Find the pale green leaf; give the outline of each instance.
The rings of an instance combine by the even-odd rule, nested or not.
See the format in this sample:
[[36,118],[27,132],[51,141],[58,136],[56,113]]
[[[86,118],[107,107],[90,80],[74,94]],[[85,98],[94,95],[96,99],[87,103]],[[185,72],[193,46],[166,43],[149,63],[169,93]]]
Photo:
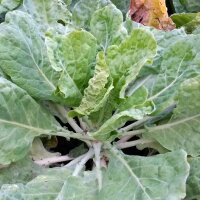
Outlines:
[[[187,52],[187,48],[191,50],[192,43],[198,39],[191,36],[187,36],[183,29],[176,29],[172,31],[168,32],[163,31],[154,29],[131,22],[127,19],[126,23],[126,27],[129,31],[130,35],[130,30],[134,30],[139,28],[151,31],[155,38],[157,43],[157,54],[154,58],[153,65],[152,63],[148,64],[148,63],[142,68],[139,74],[136,82],[132,84],[131,89],[133,90],[138,87],[138,83],[146,86],[148,90],[150,100],[154,100],[157,107],[157,112],[165,108],[173,103],[172,99],[177,88],[181,82],[185,80],[188,74],[188,77],[192,76],[195,71],[193,67],[189,70],[186,66],[189,65],[189,61],[187,61],[187,57],[181,64],[181,61]],[[176,71],[174,71],[178,69],[177,63],[179,63],[180,67],[183,71],[185,70],[184,76],[181,76],[178,80],[174,80],[177,75]],[[195,50],[198,54],[198,45],[196,45],[193,51],[195,57]],[[183,45],[186,46],[184,51],[182,47]],[[192,57],[191,60],[192,62],[196,62]],[[171,78],[174,76],[174,79]],[[187,44],[184,43],[191,43]]]
[[32,144],[31,148],[30,152],[31,150],[31,156],[33,160],[38,160],[36,161],[41,160],[47,158],[55,157],[60,155],[60,153],[56,152],[51,152],[47,151],[47,148],[46,150],[40,138],[35,138]]
[[96,200],[97,198],[97,196],[96,191],[97,193],[96,183],[94,182],[88,184],[86,180],[81,180],[81,178],[79,177],[70,177],[66,179],[66,180],[61,191],[56,199],[57,200],[72,200],[70,199],[77,200]]
[[56,28],[59,30],[59,26],[67,25],[70,22],[71,18],[71,13],[68,11],[67,6],[63,1],[63,0],[24,0],[23,3],[23,9],[33,17],[33,18],[40,27],[41,30],[44,31],[51,27]]
[[48,100],[53,99],[52,94],[56,88],[55,83],[59,77],[59,76],[51,67],[46,55],[46,49],[35,24],[28,14],[18,11],[14,11],[6,14],[6,21],[0,25],[0,41],[1,45],[0,50],[0,66],[6,74],[8,74],[15,83],[27,91],[30,95],[34,97]]
[[0,66],[6,74],[11,77],[12,81],[24,89],[32,96],[39,99],[46,100],[51,100],[69,105],[74,106],[78,105],[81,99],[81,95],[76,85],[72,79],[65,70],[57,70],[53,57],[52,52],[48,49],[53,46],[47,46],[51,44],[50,42],[44,42],[40,34],[37,30],[36,24],[34,22],[27,14],[19,11],[15,11],[7,14],[6,18],[6,22],[0,25],[0,30],[2,30],[0,34],[0,40],[2,44],[0,51]]
[[47,55],[49,59],[51,66],[54,70],[60,72],[58,71],[63,71],[64,66],[63,65],[62,61],[60,57],[59,49],[61,41],[60,40],[60,35],[55,33],[56,32],[48,31],[50,32],[46,32],[45,37],[45,44],[47,51]]
[[137,145],[136,148],[141,151],[147,148],[149,149],[153,149],[160,153],[161,154],[163,154],[169,152],[168,150],[163,147],[163,146],[158,143],[158,142],[155,141],[153,142],[142,144]]
[[35,164],[29,157],[25,157],[24,159],[20,160],[17,162],[13,163],[8,166],[4,168],[0,169],[0,187],[4,184],[15,184],[22,183],[24,184],[30,181],[44,171],[44,168],[41,167]]
[[69,171],[65,169],[61,169],[57,168],[57,169],[50,170],[50,171],[43,175],[41,175],[37,177],[25,185],[24,189],[24,193],[22,190],[22,195],[24,200],[42,199],[55,200],[59,193],[62,189],[63,185],[70,175],[70,173]]
[[68,170],[64,169],[54,169],[56,168],[48,170],[45,174],[37,176],[36,178],[29,182],[25,185],[19,184],[18,185],[14,184],[7,185],[7,184],[3,185],[0,191],[0,199],[7,200],[34,200],[38,199],[51,200],[55,200],[58,194],[61,190],[64,184],[65,180],[70,176],[70,172]]
[[19,185],[15,184],[9,185],[10,184],[6,184],[2,186],[0,192],[0,199],[5,200],[25,200],[22,196],[22,192],[24,189],[23,185],[21,184],[17,184]]
[[121,42],[125,40],[128,36],[128,33],[125,27],[123,26],[121,26],[117,32],[113,35],[112,40],[112,44],[115,45],[120,45]]
[[110,160],[109,163],[108,168],[104,174],[103,179],[103,187],[99,195],[99,200],[103,200],[107,199],[112,200],[120,199],[133,200],[179,200],[185,197],[186,189],[186,180],[189,174],[189,166],[187,162],[187,154],[183,151],[178,151],[170,153],[163,154],[151,157],[126,156],[116,150],[111,150]]
[[69,74],[66,69],[63,69],[63,71],[60,76],[57,83],[57,89],[54,94],[59,97],[60,96],[62,100],[64,97],[65,101],[65,105],[66,104],[69,106],[75,106],[79,105],[79,104],[81,100],[82,96],[81,92],[75,82]]
[[74,24],[78,27],[83,28],[89,28],[90,24],[91,17],[92,15],[96,10],[101,8],[109,4],[110,2],[110,0],[97,0],[99,1],[93,0],[79,0],[75,5],[72,10],[72,20]]
[[92,178],[88,178],[87,174],[83,178],[71,176],[70,171],[64,168],[53,168],[55,169],[50,169],[44,174],[37,177],[25,185],[19,185],[21,184],[15,185],[3,185],[0,191],[0,199],[7,200],[15,200],[13,199],[22,200],[37,200],[35,199],[42,200],[72,200],[70,199],[77,200],[83,200],[87,199],[89,200],[93,200],[97,199],[96,193],[96,189],[95,176]]
[[149,114],[152,110],[151,104],[150,106],[146,107],[145,106],[140,108],[132,108],[128,110],[123,111],[113,115],[113,116],[109,119],[96,131],[92,133],[90,133],[95,139],[104,141],[109,139],[112,134],[111,132],[116,130],[124,125],[127,121],[135,119],[135,120],[139,120],[143,118],[144,118],[145,115]]
[[118,0],[111,0],[116,6],[120,11],[121,9],[121,13],[122,12],[124,16],[128,13],[130,2],[130,0],[122,0],[124,1]]
[[200,7],[199,0],[173,0],[174,7],[176,12],[178,13],[183,12],[198,12],[200,11]]
[[91,32],[97,39],[100,45],[106,50],[109,45],[113,44],[113,40],[115,36],[122,26],[123,18],[121,11],[116,8],[113,4],[111,4],[109,5],[96,11],[92,16],[90,24]]
[[142,26],[144,25],[132,21],[130,17],[127,17],[125,22],[124,25],[130,35],[132,31],[139,28],[142,29],[150,31],[154,36],[157,43],[157,53],[155,57],[154,58],[153,65],[152,63],[148,64],[148,62],[142,69],[140,73],[140,76],[144,75],[144,74],[148,76],[149,75],[153,73],[154,74],[159,73],[161,63],[162,59],[161,58],[164,52],[176,42],[181,39],[187,36],[187,35],[184,30],[185,29],[175,29],[171,31],[166,32],[166,31],[156,29],[146,26]]
[[4,14],[6,12],[16,9],[22,2],[22,0],[1,0],[0,3],[0,14]]
[[73,79],[69,74],[66,68],[67,68],[64,62],[64,60],[61,47],[63,43],[62,38],[62,36],[56,34],[54,35],[50,32],[46,33],[45,42],[47,49],[47,54],[52,67],[56,72],[60,72],[60,76],[57,83],[57,89],[55,92],[56,96],[60,96],[66,100],[68,106],[78,106],[82,98],[82,95],[79,89]]
[[125,91],[127,87],[137,76],[141,69],[147,61],[152,61],[152,60],[156,53],[156,42],[152,35],[148,32],[145,30],[139,29],[132,31],[131,35],[118,46],[112,46],[108,48],[107,55],[107,62],[109,66],[114,82],[115,89],[117,94],[119,94],[120,98],[124,98],[125,96]]
[[148,93],[147,89],[144,87],[142,87],[138,89],[131,95],[130,96],[126,96],[126,98],[122,100],[123,101],[119,104],[118,109],[121,111],[143,104],[147,101]]
[[87,87],[89,79],[91,78],[92,72],[92,68],[95,64],[95,60],[97,48],[97,43],[95,38],[89,32],[85,31],[81,30],[83,31],[74,31],[68,34],[63,36],[61,40],[61,45],[60,49],[63,59],[67,73],[70,75],[75,83],[78,89],[83,93],[84,89]]
[[85,89],[83,98],[82,99],[80,106],[76,108],[70,113],[69,114],[70,116],[78,114],[79,115],[89,115],[94,112],[96,112],[104,106],[107,100],[111,90],[113,89],[112,83],[113,82],[109,80],[109,70],[107,65],[105,61],[105,57],[103,52],[99,52],[97,56],[97,58],[95,70],[93,78],[91,78],[89,82],[89,86]]
[[182,84],[180,89],[176,98],[177,100],[177,107],[174,111],[172,118],[165,124],[153,127],[148,129],[148,131],[144,136],[149,136],[153,138],[157,141],[164,147],[169,150],[174,150],[183,149],[190,155],[195,156],[200,155],[200,147],[199,143],[200,137],[200,128],[199,124],[200,116],[200,107],[198,102],[200,101],[200,77],[195,77],[197,78],[189,79]]
[[28,152],[34,138],[42,134],[52,134],[51,131],[56,131],[59,126],[55,119],[40,106],[23,90],[17,86],[7,80],[3,78],[0,78],[0,138],[1,136],[0,145],[0,164],[8,164],[12,162],[16,161],[24,157]]
[[200,172],[199,168],[200,164],[200,157],[195,157],[197,158],[189,158],[188,161],[190,165],[190,172],[189,176],[187,180],[187,185],[186,190],[187,195],[185,199],[186,200],[191,200],[200,199]]
[[98,111],[90,114],[89,118],[92,122],[94,127],[98,128],[106,121],[110,118],[112,117],[113,112],[115,109],[113,100],[112,96],[113,94],[112,90],[109,96],[107,101],[103,107]]
[[181,83],[185,80],[189,78],[194,77],[200,74],[200,61],[199,57],[200,47],[200,43],[199,41],[200,35],[189,35],[181,39],[176,42],[165,50],[161,58],[160,65],[160,70],[158,74],[152,75],[148,81],[145,84],[149,91],[149,100],[154,100],[155,104],[158,105],[160,104],[165,106],[169,105],[173,102],[173,98],[175,94]]
[[[151,31],[153,34],[156,40],[157,44],[157,54],[154,59],[153,64],[147,65],[146,66],[142,68],[140,75],[140,76],[143,75],[149,76],[151,74],[156,74],[160,73],[160,70],[162,61],[162,57],[163,55],[167,50],[169,48],[176,42],[186,37],[187,35],[183,29],[175,29],[171,31],[167,32],[161,30],[153,29]],[[147,28],[146,25],[145,28]]]

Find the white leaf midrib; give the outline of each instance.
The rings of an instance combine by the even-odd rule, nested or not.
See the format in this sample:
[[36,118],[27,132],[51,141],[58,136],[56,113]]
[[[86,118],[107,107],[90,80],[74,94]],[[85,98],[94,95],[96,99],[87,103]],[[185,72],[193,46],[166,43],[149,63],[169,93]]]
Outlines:
[[162,125],[161,125],[151,128],[148,129],[148,132],[151,132],[164,129],[167,129],[180,124],[193,120],[199,117],[200,117],[200,114],[196,114],[198,115],[191,116],[177,121]]
[[1,123],[8,124],[14,126],[15,126],[26,129],[39,133],[40,133],[42,134],[51,132],[52,130],[45,129],[39,128],[24,124],[14,121],[4,120],[6,119],[0,119],[0,125]]

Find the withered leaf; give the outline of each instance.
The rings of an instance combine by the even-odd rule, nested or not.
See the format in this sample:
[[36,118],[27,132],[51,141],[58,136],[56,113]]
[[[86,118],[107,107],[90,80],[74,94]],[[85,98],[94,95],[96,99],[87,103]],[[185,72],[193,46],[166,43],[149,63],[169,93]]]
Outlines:
[[167,8],[165,2],[165,0],[131,0],[130,9],[130,15],[132,19],[132,20],[147,26],[151,26],[161,30],[169,31],[174,29],[175,27],[175,25],[169,16],[168,17]]

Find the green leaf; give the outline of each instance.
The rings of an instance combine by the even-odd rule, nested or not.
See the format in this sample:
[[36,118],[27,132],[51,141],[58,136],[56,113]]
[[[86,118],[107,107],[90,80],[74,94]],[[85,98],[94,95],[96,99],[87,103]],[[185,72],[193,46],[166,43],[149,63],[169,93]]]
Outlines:
[[[148,64],[144,67],[142,69],[139,75],[140,76],[147,76],[147,78],[152,74],[159,74],[160,72],[161,65],[162,61],[162,57],[165,53],[169,47],[170,48],[177,41],[187,37],[187,35],[183,29],[175,29],[171,31],[167,32],[155,29],[150,30],[153,34],[156,40],[157,44],[157,54],[154,58],[153,64],[148,65]],[[147,28],[146,26],[142,28]]]
[[131,33],[130,37],[129,37],[118,46],[112,46],[108,48],[107,55],[107,62],[109,66],[114,82],[114,84],[117,95],[119,94],[120,98],[124,98],[125,96],[125,92],[128,86],[137,76],[141,69],[147,61],[152,61],[152,60],[156,53],[156,42],[152,35],[148,32],[144,30],[140,29],[136,29]]
[[62,188],[65,182],[69,177],[70,176],[70,172],[68,170],[64,169],[58,169],[60,168],[51,170],[45,174],[37,177],[25,185],[24,190],[22,193],[23,199],[30,200],[38,198],[39,199],[44,199],[55,200]]
[[173,14],[171,17],[176,24],[176,27],[179,28],[182,26],[185,26],[183,25],[187,24],[195,19],[198,15],[198,13],[176,13],[178,14]]
[[3,72],[1,68],[0,69],[0,77],[6,77],[5,73]]
[[92,69],[95,64],[95,60],[97,48],[97,44],[96,40],[89,32],[85,31],[74,31],[64,36],[63,36],[61,40],[61,45],[60,49],[63,59],[67,73],[71,76],[77,87],[81,92],[82,93],[87,86],[92,74]]
[[6,74],[11,77],[12,81],[24,89],[32,96],[40,99],[53,100],[52,94],[56,88],[55,84],[60,75],[53,71],[47,58],[45,45],[42,40],[35,24],[28,14],[18,11],[14,11],[6,14],[6,21],[0,25],[0,43],[2,44],[0,48],[0,66]]
[[118,0],[111,0],[116,6],[120,11],[121,9],[121,13],[122,12],[124,16],[128,13],[130,2],[130,0],[122,0],[124,1]]
[[[147,64],[142,68],[138,76],[138,79],[133,83],[129,87],[133,90],[138,88],[138,83],[144,85],[148,90],[150,99],[152,95],[153,97],[154,90],[162,90],[157,88],[160,86],[164,88],[165,87],[161,85],[168,84],[163,81],[166,77],[166,71],[168,76],[168,74],[171,70],[171,68],[177,69],[177,66],[181,63],[175,63],[176,59],[173,59],[178,56],[172,51],[175,51],[176,45],[179,45],[184,42],[191,40],[191,43],[193,43],[195,39],[193,38],[186,38],[191,36],[188,36],[183,29],[176,29],[172,31],[168,32],[150,28],[145,26],[142,26],[131,21],[131,23],[127,18],[126,24],[126,28],[132,30],[139,29],[137,28],[144,29],[150,31],[154,36],[156,40],[157,44],[157,53],[154,59],[153,63]],[[157,107],[157,111],[165,108],[172,103],[170,98],[171,96],[166,94],[172,92],[172,97],[176,89],[170,91],[170,87],[163,91],[164,96],[161,95],[154,99]],[[171,74],[168,78],[171,82],[170,77],[176,75],[173,70]],[[167,66],[168,59],[174,61]],[[172,87],[178,86],[178,84],[172,84]],[[176,47],[182,52],[181,47]],[[169,55],[166,58],[167,51]],[[190,72],[188,70],[188,75]],[[195,51],[198,52],[198,49]],[[169,100],[169,102],[165,101]],[[177,53],[180,54],[182,53]]]
[[144,25],[132,21],[130,17],[127,17],[125,23],[124,21],[124,25],[127,30],[129,35],[130,35],[132,31],[139,28],[142,29],[150,31],[154,36],[157,43],[157,53],[155,57],[153,63],[147,64],[142,69],[140,73],[140,76],[145,74],[146,72],[146,75],[150,75],[152,73],[159,73],[160,65],[161,61],[162,61],[161,57],[165,51],[167,49],[173,45],[174,43],[183,38],[187,36],[187,35],[184,30],[185,29],[175,29],[171,31],[166,32],[166,31],[156,29],[146,26],[142,26]]
[[36,161],[41,160],[46,158],[55,157],[60,155],[60,153],[56,152],[51,152],[47,151],[47,148],[46,150],[40,138],[35,138],[32,144],[31,149],[31,154],[32,160]]
[[135,119],[135,120],[139,120],[144,118],[144,116],[148,114],[152,111],[152,107],[148,105],[148,107],[137,108],[133,108],[128,110],[123,111],[119,113],[115,114],[102,125],[96,132],[90,133],[95,139],[103,141],[107,140],[111,137],[112,133],[111,132],[116,130],[124,125],[127,121]]
[[177,28],[182,27],[184,27],[187,32],[188,33],[192,33],[197,29],[200,27],[200,13],[182,13],[178,14],[175,14],[171,16],[173,21],[175,22]]
[[97,195],[96,193],[97,189],[95,186],[95,182],[89,183],[85,180],[83,179],[82,181],[80,177],[69,177],[65,182],[62,189],[57,198],[57,200],[71,200],[69,199],[73,198],[73,200],[86,200],[84,199],[91,200],[95,200],[97,199]]
[[70,176],[70,172],[68,170],[64,169],[52,169],[41,175],[37,176],[36,178],[29,182],[25,185],[20,184],[16,185],[17,184],[9,185],[3,185],[0,191],[0,199],[10,200],[14,199],[23,200],[45,199],[51,200],[55,200],[58,194],[61,190],[64,184],[65,180]]
[[7,80],[3,78],[0,78],[0,138],[1,136],[0,145],[0,164],[9,164],[23,158],[28,152],[32,143],[33,139],[37,136],[44,134],[50,135],[52,131],[56,131],[59,126],[55,119],[40,106],[23,90],[17,86]]
[[88,27],[89,29],[91,17],[92,15],[96,10],[101,8],[109,4],[110,2],[110,0],[100,0],[96,1],[92,0],[79,0],[75,5],[73,9],[72,10],[72,20],[74,24],[78,27],[87,29]]
[[59,31],[59,26],[67,25],[70,22],[71,18],[71,13],[68,11],[67,6],[63,1],[64,0],[33,0],[24,0],[23,3],[23,9],[32,16],[32,17],[40,27],[40,31],[41,30],[45,32],[49,27],[57,28]]
[[132,95],[128,96],[123,100],[122,101],[119,105],[118,108],[120,111],[125,111],[123,110],[129,109],[133,107],[135,107],[139,105],[143,104],[147,101],[148,93],[147,89],[144,87],[140,87],[142,88],[137,89]]
[[174,7],[176,12],[178,13],[183,12],[196,12],[200,11],[200,7],[199,0],[173,0]]
[[150,76],[150,78],[145,84],[149,91],[149,100],[153,100],[157,106],[165,105],[165,108],[173,102],[173,98],[175,94],[181,83],[185,80],[189,78],[194,77],[200,74],[200,62],[199,58],[200,46],[199,40],[200,36],[198,35],[189,35],[181,39],[176,42],[171,46],[165,50],[161,58],[160,65],[160,69],[159,74]]
[[51,66],[54,70],[60,72],[61,70],[62,72],[64,68],[59,49],[61,45],[62,42],[60,36],[61,38],[61,35],[56,33],[52,31],[49,31],[45,33],[45,44],[47,51],[47,55],[49,59]]
[[75,5],[79,0],[64,0],[65,2],[68,1],[66,2],[70,1],[70,10],[72,10],[73,9]]
[[167,200],[172,199],[177,200],[181,199],[185,197],[185,186],[186,180],[189,174],[189,166],[187,162],[187,154],[183,151],[178,151],[170,153],[163,154],[151,157],[126,156],[112,148],[108,168],[104,174],[103,179],[103,187],[99,195],[99,200],[103,200],[107,199],[112,200],[120,199],[133,200],[146,200],[165,199]]
[[17,162],[13,163],[7,167],[0,169],[0,187],[4,184],[16,184],[22,183],[24,184],[30,181],[34,178],[40,174],[44,171],[44,168],[41,167],[35,164],[30,158],[26,157],[25,158]]
[[[82,98],[82,96],[81,92],[73,79],[74,78],[76,78],[76,76],[73,77],[74,74],[70,74],[73,76],[70,76],[67,70],[67,64],[65,64],[64,59],[65,61],[62,50],[62,44],[64,47],[65,43],[63,43],[63,37],[61,35],[55,34],[55,36],[52,32],[48,32],[47,34],[46,32],[45,43],[47,48],[47,52],[49,60],[53,69],[61,74],[58,80],[57,84],[57,88],[55,92],[56,96],[62,96],[60,97],[66,99],[66,104],[69,106],[77,106],[79,105]],[[69,45],[72,45],[74,49],[75,48],[72,44]],[[78,40],[77,37],[76,40]],[[80,45],[82,48],[81,44]]]
[[169,150],[174,150],[183,149],[190,155],[195,156],[200,155],[200,146],[198,141],[200,140],[200,125],[199,127],[200,114],[199,110],[200,110],[198,102],[200,101],[200,77],[190,79],[186,80],[181,86],[178,93],[177,98],[176,96],[177,102],[177,107],[174,111],[172,118],[165,124],[151,128],[148,128],[148,132],[144,135],[149,136],[153,138],[157,141],[164,147]]
[[69,156],[75,158],[84,154],[87,153],[88,149],[86,148],[84,144],[82,144],[74,148],[69,152]]
[[112,45],[120,45],[122,41],[123,42],[128,36],[128,33],[125,27],[123,26],[124,25],[120,26],[119,30],[113,35],[112,40]]
[[1,0],[0,3],[0,14],[2,14],[8,11],[10,11],[16,9],[22,2],[22,0]]
[[108,101],[104,103],[106,104],[98,111],[90,114],[89,118],[92,122],[93,123],[93,127],[97,129],[98,128],[104,124],[104,122],[105,122],[112,117],[113,112],[115,109],[113,100],[112,95],[113,95],[113,91],[112,90],[107,100]]
[[153,141],[155,142],[151,142],[149,143],[136,145],[136,148],[141,151],[147,148],[149,149],[153,149],[160,153],[161,154],[163,154],[169,152],[168,150],[163,147],[163,146],[158,143],[159,142]]
[[79,105],[80,102],[82,97],[81,91],[80,91],[75,82],[69,74],[66,69],[63,69],[63,73],[62,71],[60,78],[58,80],[57,85],[57,89],[54,94],[62,99],[63,99],[64,97],[65,101],[64,103],[69,106],[75,106]]
[[113,44],[113,40],[115,36],[122,26],[123,21],[123,17],[121,11],[116,8],[113,4],[109,4],[109,5],[103,8],[96,11],[92,16],[90,24],[91,32],[97,39],[100,45],[106,50],[109,45]]
[[199,169],[200,163],[200,158],[198,157],[194,158],[189,158],[188,161],[190,165],[190,174],[187,180],[187,195],[185,199],[186,200],[190,200],[199,199],[200,197],[200,173]]
[[0,191],[0,199],[11,200],[11,199],[26,200],[42,199],[49,200],[71,200],[72,198],[75,200],[83,200],[87,199],[89,200],[93,200],[97,199],[96,194],[95,179],[94,175],[92,179],[86,175],[83,178],[71,176],[71,172],[64,168],[55,168],[53,169],[49,169],[48,172],[41,175],[37,177],[25,185],[3,185]]
[[80,106],[74,109],[75,110],[69,113],[70,116],[79,115],[90,115],[91,113],[99,111],[105,104],[109,96],[110,92],[113,88],[112,83],[113,82],[109,80],[109,70],[107,65],[105,61],[105,56],[103,52],[99,52],[97,56],[96,66],[95,68],[94,77],[90,79],[89,84],[89,86],[85,89],[83,98],[82,99]]
[[18,184],[8,185],[4,184],[6,185],[3,185],[0,191],[0,198],[3,200],[24,200],[23,196],[22,198],[22,192],[20,192],[24,190],[24,189],[22,184]]

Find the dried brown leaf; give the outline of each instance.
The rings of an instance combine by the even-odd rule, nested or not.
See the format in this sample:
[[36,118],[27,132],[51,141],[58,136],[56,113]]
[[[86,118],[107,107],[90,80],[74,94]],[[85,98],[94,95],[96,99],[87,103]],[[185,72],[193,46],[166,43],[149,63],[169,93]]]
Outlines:
[[161,30],[169,31],[174,29],[175,27],[175,25],[169,16],[168,17],[167,8],[165,2],[165,0],[131,0],[130,9],[130,13],[132,20],[147,26],[151,26]]

